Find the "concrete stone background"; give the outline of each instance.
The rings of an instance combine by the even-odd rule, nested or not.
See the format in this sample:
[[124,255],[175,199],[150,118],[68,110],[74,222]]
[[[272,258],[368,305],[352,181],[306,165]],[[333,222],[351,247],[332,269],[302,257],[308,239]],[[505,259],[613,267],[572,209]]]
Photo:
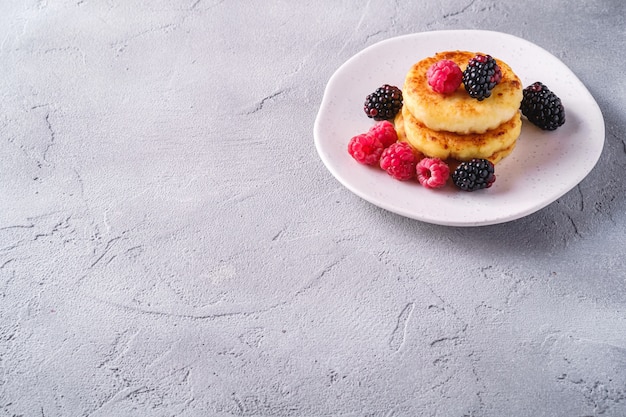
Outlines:
[[[621,0],[490,1],[484,0],[295,2],[289,1],[127,0],[2,0],[0,8],[0,416],[104,416],[459,416],[577,416],[626,416],[626,265],[625,254],[626,84],[626,4]],[[607,144],[598,165],[580,185],[543,210],[511,223],[479,228],[448,228],[409,220],[373,206],[344,189],[325,168],[313,147],[313,125],[327,80],[344,61],[367,46],[393,36],[439,29],[489,29],[513,34],[540,45],[564,61],[587,86],[603,110]]]

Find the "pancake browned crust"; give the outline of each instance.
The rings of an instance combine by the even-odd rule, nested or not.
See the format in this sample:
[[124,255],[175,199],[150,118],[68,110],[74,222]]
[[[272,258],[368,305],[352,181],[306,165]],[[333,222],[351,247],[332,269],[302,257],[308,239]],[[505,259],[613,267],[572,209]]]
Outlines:
[[444,131],[435,131],[429,128],[413,117],[404,106],[402,111],[398,113],[394,121],[399,140],[407,142],[416,151],[430,157],[439,158],[443,160],[451,158],[461,161],[465,161],[474,158],[485,158],[495,164],[511,153],[521,132],[522,120],[519,111],[509,120],[503,123],[496,128],[483,133],[461,134]]
[[447,131],[465,134],[470,133],[482,133],[495,128],[512,118],[519,109],[522,98],[523,87],[521,81],[507,64],[496,58],[497,63],[502,71],[502,80],[495,86],[490,97],[480,101],[470,97],[464,88],[463,83],[453,94],[445,95],[436,92],[428,85],[426,73],[431,65],[443,59],[453,60],[463,71],[466,67],[468,62],[477,53],[465,51],[445,51],[424,59],[414,64],[408,71],[403,88],[403,106],[407,108],[413,116],[429,128],[436,131]]

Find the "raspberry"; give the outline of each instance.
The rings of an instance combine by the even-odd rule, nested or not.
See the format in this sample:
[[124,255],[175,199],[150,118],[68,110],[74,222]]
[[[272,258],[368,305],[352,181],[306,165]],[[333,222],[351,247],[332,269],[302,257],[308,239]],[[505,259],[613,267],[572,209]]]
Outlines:
[[411,147],[407,143],[401,142],[396,142],[383,151],[380,160],[380,165],[382,169],[386,170],[389,175],[396,179],[403,181],[411,179],[415,175],[416,159]]
[[389,120],[393,119],[402,106],[403,102],[402,92],[398,87],[385,84],[367,96],[364,105],[364,110],[367,116],[377,121],[384,120]]
[[453,61],[444,59],[437,62],[430,67],[427,72],[427,77],[428,83],[434,91],[443,94],[449,94],[455,91],[461,84],[463,77],[463,73],[457,64]]
[[559,97],[555,94],[546,86],[540,82],[535,82],[523,90],[523,98],[520,107],[521,111],[529,121],[543,130],[554,130],[565,123],[565,115],[564,108]]
[[386,120],[375,123],[375,125],[371,127],[368,133],[373,136],[380,140],[384,147],[387,148],[398,140],[397,133],[394,126],[391,122]]
[[483,55],[477,54],[475,57],[471,58],[463,74],[463,82],[466,90],[471,97],[481,101],[491,96],[491,90],[502,80],[502,73],[494,58],[489,55]]
[[450,173],[449,167],[445,162],[438,158],[424,158],[419,162],[417,163],[416,170],[417,178],[421,185],[430,189],[443,187],[446,183]]
[[489,160],[483,159],[472,159],[471,161],[463,162],[458,166],[452,175],[453,183],[462,190],[467,191],[474,191],[485,188],[489,188],[495,182],[496,178],[494,172],[494,166]]
[[378,163],[384,148],[379,139],[369,134],[360,134],[355,136],[349,141],[348,148],[349,154],[359,163],[367,165],[373,165]]

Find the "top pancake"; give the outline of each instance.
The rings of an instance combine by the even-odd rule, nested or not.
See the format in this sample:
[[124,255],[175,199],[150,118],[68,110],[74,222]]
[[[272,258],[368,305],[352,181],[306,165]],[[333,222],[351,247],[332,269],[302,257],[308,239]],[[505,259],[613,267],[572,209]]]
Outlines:
[[429,128],[436,131],[448,131],[462,134],[475,133],[483,133],[496,127],[512,118],[518,110],[522,99],[523,89],[521,81],[507,64],[496,58],[502,73],[502,79],[493,90],[490,97],[480,101],[469,96],[462,83],[456,91],[448,95],[435,92],[428,84],[426,74],[431,65],[443,59],[453,60],[463,70],[467,67],[467,62],[478,53],[465,51],[447,51],[438,53],[434,56],[423,59],[412,66],[407,74],[402,92],[404,104],[413,116]]

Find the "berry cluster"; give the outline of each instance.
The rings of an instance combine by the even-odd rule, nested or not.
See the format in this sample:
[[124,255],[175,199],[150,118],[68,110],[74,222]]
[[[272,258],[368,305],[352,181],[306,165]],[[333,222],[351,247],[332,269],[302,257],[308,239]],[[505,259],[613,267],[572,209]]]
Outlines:
[[[365,165],[378,166],[394,178],[401,181],[417,180],[424,188],[433,189],[444,187],[451,176],[449,165],[440,159],[425,157],[412,149],[408,143],[399,141],[394,125],[391,121],[402,107],[402,91],[397,87],[385,84],[367,97],[363,108],[368,117],[379,121],[366,132],[359,134],[351,138],[348,144],[348,153],[358,162]],[[471,191],[490,187],[495,180],[493,163],[485,159],[475,159],[468,162],[461,162],[452,175],[453,183],[462,190]],[[460,86],[463,75],[459,67],[451,60],[442,60],[431,67],[428,72],[428,81],[432,88],[444,95],[454,91]]]
[[[489,98],[493,89],[502,79],[502,71],[494,58],[489,55],[478,54],[469,60],[467,67],[463,72],[454,61],[443,59],[429,67],[426,75],[429,86],[436,92],[443,94],[449,94],[455,91],[462,84],[469,95],[479,101]],[[565,121],[565,112],[560,98],[541,82],[535,82],[523,90],[523,97],[520,107],[521,112],[529,121],[543,130],[554,130],[563,125]]]
[[[394,178],[401,181],[415,179],[426,188],[439,188],[444,186],[450,176],[454,185],[463,191],[474,191],[491,187],[496,180],[494,164],[486,159],[474,159],[460,163],[452,174],[447,163],[437,158],[429,158],[413,151],[409,144],[399,141],[394,125],[390,122],[401,109],[403,104],[402,91],[396,86],[385,84],[366,97],[364,109],[367,116],[377,121],[367,132],[352,137],[348,144],[348,152],[358,162],[365,165],[378,166]],[[491,92],[502,79],[502,72],[495,59],[489,55],[476,54],[469,62],[464,71],[452,60],[441,60],[432,65],[427,72],[427,81],[433,91],[443,94],[451,94],[463,84],[466,91],[471,97],[481,101],[491,96]],[[565,123],[565,112],[560,98],[539,81],[523,89],[523,99],[520,105],[520,112],[532,123],[544,130],[555,130]]]
[[427,72],[427,80],[433,91],[443,94],[449,94],[455,91],[463,83],[465,89],[470,96],[480,101],[491,96],[491,92],[502,79],[502,72],[495,59],[489,55],[478,54],[469,60],[468,64],[465,70],[461,71],[460,67],[453,61],[445,59],[437,62],[430,67]]
[[449,177],[449,167],[445,162],[435,158],[424,158],[420,160],[408,143],[398,141],[397,133],[392,123],[385,120],[377,123],[366,132],[352,137],[348,144],[348,153],[358,162],[365,165],[377,165],[395,179],[402,181],[415,179],[426,188],[439,188],[445,185]]

